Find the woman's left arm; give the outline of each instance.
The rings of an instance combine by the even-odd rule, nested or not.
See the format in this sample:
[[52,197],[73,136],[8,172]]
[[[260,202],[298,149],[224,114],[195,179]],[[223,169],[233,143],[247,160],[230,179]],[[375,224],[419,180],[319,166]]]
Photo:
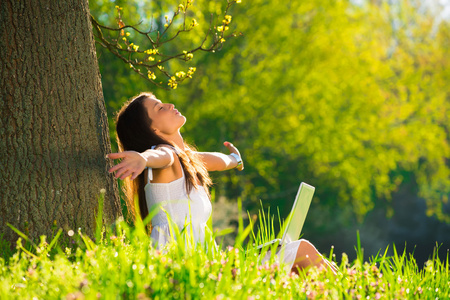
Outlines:
[[230,150],[230,155],[225,154],[217,152],[199,152],[197,153],[203,161],[207,170],[210,171],[222,171],[230,169],[236,168],[241,172],[244,168],[241,156],[238,149],[232,144],[228,142],[224,142],[224,145]]

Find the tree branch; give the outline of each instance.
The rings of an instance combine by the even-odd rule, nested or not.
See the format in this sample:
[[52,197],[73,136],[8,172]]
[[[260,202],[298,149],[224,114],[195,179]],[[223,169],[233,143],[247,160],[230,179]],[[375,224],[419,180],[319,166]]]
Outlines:
[[[127,25],[122,21],[120,12],[122,8],[116,6],[118,14],[118,29],[98,23],[92,15],[91,20],[94,30],[94,34],[97,43],[109,51],[124,62],[130,65],[131,69],[153,84],[165,89],[169,86],[173,89],[180,83],[188,78],[192,78],[195,68],[189,68],[186,75],[184,71],[175,72],[175,75],[171,74],[165,70],[163,65],[174,59],[178,59],[187,62],[193,59],[193,53],[198,51],[213,52],[222,48],[226,38],[235,37],[235,32],[225,37],[224,33],[228,30],[228,26],[231,21],[231,17],[228,13],[229,9],[237,2],[227,0],[227,5],[223,15],[222,26],[213,26],[213,15],[211,14],[208,30],[199,45],[190,50],[172,54],[160,53],[159,48],[163,45],[169,43],[174,43],[180,34],[190,32],[198,25],[197,21],[193,19],[191,24],[187,26],[186,21],[187,12],[191,2],[187,1],[179,5],[171,20],[166,17],[165,29],[161,32],[158,30],[153,30],[153,21],[148,31],[143,31],[136,27],[142,24],[142,22],[135,25]],[[137,34],[144,37],[150,44],[147,50],[139,50],[140,46],[134,44],[127,38],[130,34],[129,32],[125,33],[126,28]],[[162,40],[168,34],[174,23],[175,18],[183,13],[183,25],[172,36]],[[117,38],[106,38],[104,32],[109,32],[117,35]],[[156,76],[154,70],[159,72],[165,79],[156,80]],[[212,38],[211,44],[205,47],[208,38]],[[147,74],[143,73],[140,68],[146,68]],[[156,39],[151,37],[156,33]],[[161,59],[155,59],[156,56]]]

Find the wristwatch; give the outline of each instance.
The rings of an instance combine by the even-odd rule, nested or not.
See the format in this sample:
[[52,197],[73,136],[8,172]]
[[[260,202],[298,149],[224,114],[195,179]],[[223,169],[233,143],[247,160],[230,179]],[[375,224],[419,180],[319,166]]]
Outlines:
[[237,164],[236,168],[240,166],[242,164],[242,160],[240,156],[234,153],[230,153],[230,155],[234,157],[237,161]]

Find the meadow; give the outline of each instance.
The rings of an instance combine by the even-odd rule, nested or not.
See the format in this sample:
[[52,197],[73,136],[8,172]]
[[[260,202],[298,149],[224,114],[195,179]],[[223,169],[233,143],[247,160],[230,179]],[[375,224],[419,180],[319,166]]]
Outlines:
[[2,254],[0,261],[0,299],[449,299],[450,293],[449,258],[442,262],[436,254],[423,266],[418,266],[413,256],[397,252],[394,245],[394,255],[386,256],[387,249],[367,261],[363,261],[363,250],[359,242],[355,247],[357,258],[351,262],[345,253],[339,254],[339,264],[332,249],[326,256],[338,266],[338,274],[319,270],[314,268],[302,271],[298,274],[287,272],[285,266],[274,257],[262,264],[259,258],[267,249],[260,254],[253,246],[274,237],[273,227],[274,217],[261,210],[257,219],[254,215],[247,227],[240,218],[238,233],[234,246],[216,246],[215,240],[230,231],[215,232],[209,231],[204,245],[195,245],[190,230],[178,231],[176,226],[172,227],[175,238],[166,248],[159,250],[153,247],[146,228],[150,215],[144,220],[137,219],[133,227],[123,220],[118,220],[111,226],[103,225],[101,213],[97,218],[97,229],[93,240],[80,232],[58,230],[50,240],[43,235],[39,244],[35,244],[15,228],[10,226],[20,236],[15,251],[10,251],[6,243],[0,243]]

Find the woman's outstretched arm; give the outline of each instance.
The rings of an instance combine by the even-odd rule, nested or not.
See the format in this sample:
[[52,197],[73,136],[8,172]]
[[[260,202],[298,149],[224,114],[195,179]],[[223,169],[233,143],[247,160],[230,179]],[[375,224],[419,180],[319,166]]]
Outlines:
[[[236,166],[239,171],[243,170],[244,166],[238,149],[232,144],[228,142],[224,142],[224,144],[230,151],[230,155],[225,154],[217,152],[198,152],[198,154],[201,158],[205,164],[207,171],[222,171],[234,168],[236,168]],[[232,152],[239,157],[242,163],[238,166],[238,159],[231,155]]]
[[122,180],[131,175],[131,179],[133,180],[147,167],[156,168],[154,169],[166,168],[170,166],[174,163],[174,155],[176,155],[170,148],[162,146],[157,149],[149,149],[142,153],[134,151],[127,151],[116,153],[111,153],[107,155],[107,158],[114,159],[122,159],[121,162],[109,169],[109,173],[116,172],[115,177],[122,179]]

